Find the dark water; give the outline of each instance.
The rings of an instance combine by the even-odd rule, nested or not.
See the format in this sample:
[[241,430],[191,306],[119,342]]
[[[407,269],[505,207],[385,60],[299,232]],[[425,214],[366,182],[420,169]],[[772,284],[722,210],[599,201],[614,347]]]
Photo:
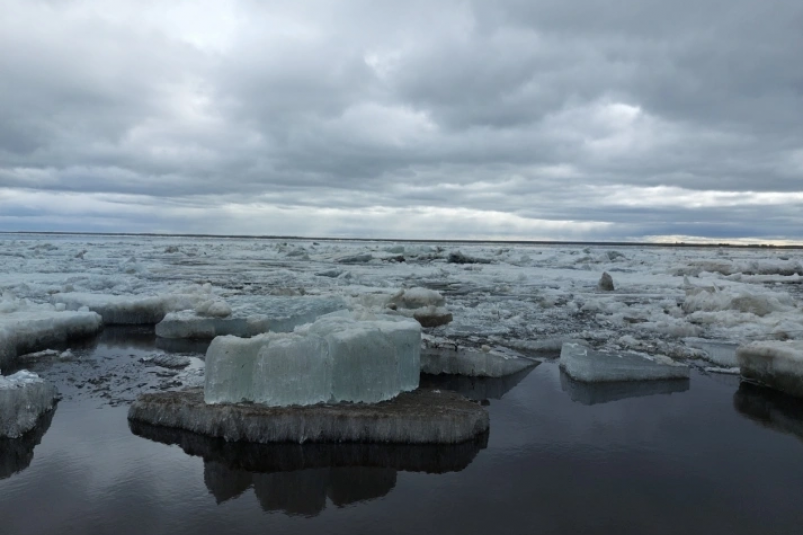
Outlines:
[[[60,403],[44,435],[13,446],[0,442],[0,533],[5,535],[38,534],[161,534],[280,533],[641,534],[711,533],[744,534],[788,534],[800,532],[803,521],[799,495],[803,487],[803,406],[797,401],[743,385],[735,377],[694,374],[690,382],[658,384],[652,389],[622,385],[595,390],[562,379],[555,363],[547,362],[531,371],[500,382],[424,377],[429,385],[461,389],[475,397],[490,397],[491,434],[474,443],[451,447],[340,445],[306,445],[252,446],[232,444],[146,426],[128,427],[126,406],[110,407],[79,398]],[[121,347],[123,340],[90,347],[95,354]],[[140,352],[150,344],[144,337],[134,344]]]

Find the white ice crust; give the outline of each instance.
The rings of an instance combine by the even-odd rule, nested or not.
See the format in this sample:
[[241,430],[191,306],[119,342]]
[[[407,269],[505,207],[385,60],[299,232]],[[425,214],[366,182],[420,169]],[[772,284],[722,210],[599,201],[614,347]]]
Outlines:
[[56,388],[51,384],[46,382],[37,375],[26,370],[21,370],[10,376],[0,376],[0,437],[18,438],[33,428],[41,415],[53,408],[56,395]]
[[210,300],[208,296],[200,294],[137,295],[135,296],[71,292],[55,294],[52,299],[55,304],[62,304],[69,310],[80,310],[84,308],[97,313],[102,317],[104,324],[155,324],[163,320],[166,314],[172,311],[191,310],[197,307],[204,313],[213,317],[225,316],[230,313],[225,304]]
[[207,352],[204,396],[206,403],[218,403],[247,401],[272,406],[307,405],[323,402],[362,402],[373,403],[390,399],[402,392],[417,389],[420,366],[420,325],[412,320],[393,316],[334,313],[323,317],[313,323],[299,327],[292,333],[267,333],[248,339],[231,336],[215,337]]
[[102,327],[101,318],[97,313],[85,311],[81,312],[61,311],[49,304],[35,304],[22,300],[8,298],[0,301],[0,370],[16,357],[22,354],[45,349],[51,345],[64,343],[70,340],[94,334]]
[[322,315],[347,308],[346,300],[337,297],[293,296],[252,296],[245,299],[235,299],[228,308],[228,314],[224,316],[213,316],[203,311],[189,310],[168,313],[161,322],[156,325],[156,335],[165,338],[188,338],[211,339],[217,336],[228,335],[247,337],[268,332],[290,332],[297,326],[311,322]]

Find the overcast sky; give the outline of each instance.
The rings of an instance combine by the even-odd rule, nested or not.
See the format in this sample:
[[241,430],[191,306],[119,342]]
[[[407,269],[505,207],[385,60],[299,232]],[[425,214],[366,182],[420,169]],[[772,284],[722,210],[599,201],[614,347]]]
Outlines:
[[598,240],[707,238],[803,241],[803,5],[800,0],[699,0],[289,1],[237,0],[0,0],[0,230],[45,230],[285,235],[354,237]]

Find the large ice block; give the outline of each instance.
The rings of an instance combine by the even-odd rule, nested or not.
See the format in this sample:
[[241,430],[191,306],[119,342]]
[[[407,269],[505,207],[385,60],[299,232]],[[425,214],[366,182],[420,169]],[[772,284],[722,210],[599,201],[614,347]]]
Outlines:
[[168,313],[156,326],[156,335],[165,338],[186,338],[211,339],[217,336],[232,335],[243,337],[253,336],[267,332],[290,332],[297,326],[311,322],[323,315],[339,310],[345,310],[348,306],[342,298],[332,297],[258,296],[260,297],[234,297],[231,301],[231,314],[226,317],[214,317],[191,310]]
[[737,350],[737,357],[741,374],[745,378],[797,397],[803,397],[803,341],[797,340],[789,341],[759,341],[740,346]]
[[352,315],[327,315],[290,333],[266,333],[249,339],[227,336],[214,338],[207,352],[206,365],[205,402],[213,403],[249,401],[270,406],[307,405],[329,401],[376,402],[390,399],[402,392],[417,389],[420,364],[420,324],[410,319],[372,314],[369,319],[358,319]]
[[689,378],[689,366],[675,362],[667,357],[658,355],[650,356],[633,352],[612,353],[595,351],[588,347],[578,343],[564,343],[561,351],[560,362],[561,369],[574,380],[585,382],[636,381]]
[[34,428],[38,420],[44,413],[53,408],[57,392],[55,386],[46,382],[37,375],[26,370],[22,370],[10,376],[0,376],[0,437],[17,438]]

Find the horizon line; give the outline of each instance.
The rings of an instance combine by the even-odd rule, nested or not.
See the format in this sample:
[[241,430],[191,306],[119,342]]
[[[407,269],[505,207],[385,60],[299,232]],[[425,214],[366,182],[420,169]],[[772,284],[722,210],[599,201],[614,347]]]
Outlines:
[[[682,247],[717,247],[740,248],[795,249],[803,249],[803,242],[786,244],[754,242],[747,243],[719,242],[713,239],[701,238],[706,241],[690,241],[680,240],[671,242],[649,241],[601,241],[567,240],[477,239],[455,239],[437,238],[433,239],[411,238],[371,238],[280,235],[226,234],[192,233],[127,232],[61,231],[0,231],[0,235],[17,234],[83,235],[96,236],[169,237],[244,239],[330,241],[390,242],[437,243],[462,243],[469,244],[492,243],[529,245],[585,245],[608,246]],[[690,238],[695,240],[700,238]]]

